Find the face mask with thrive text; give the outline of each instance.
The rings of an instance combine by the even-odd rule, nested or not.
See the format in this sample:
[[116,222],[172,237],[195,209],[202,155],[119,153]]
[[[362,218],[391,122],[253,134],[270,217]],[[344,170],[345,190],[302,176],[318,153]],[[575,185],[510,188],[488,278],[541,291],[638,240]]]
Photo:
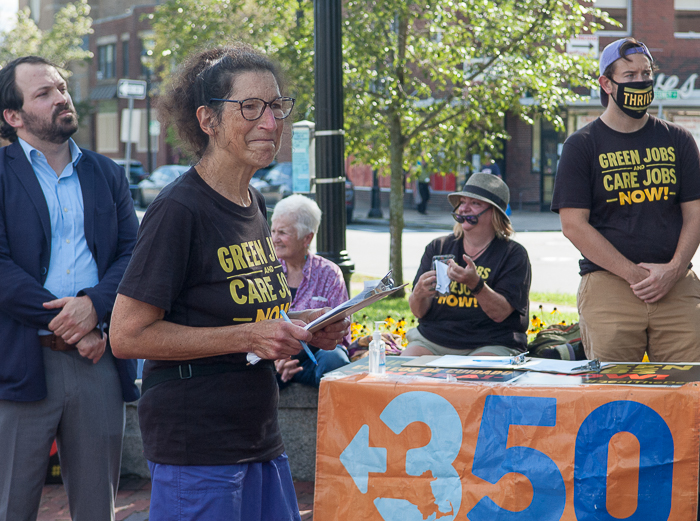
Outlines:
[[653,80],[640,81],[634,82],[618,83],[611,79],[609,80],[618,86],[616,98],[614,98],[615,102],[622,111],[631,118],[640,119],[646,114],[648,108],[654,99]]

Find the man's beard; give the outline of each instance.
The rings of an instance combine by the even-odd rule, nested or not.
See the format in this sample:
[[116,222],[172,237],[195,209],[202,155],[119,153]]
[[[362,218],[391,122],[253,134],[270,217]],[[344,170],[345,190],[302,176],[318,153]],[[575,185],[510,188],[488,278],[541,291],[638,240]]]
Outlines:
[[[22,117],[25,130],[30,134],[44,141],[56,144],[61,144],[67,141],[78,129],[78,123],[74,108],[70,104],[65,104],[56,108],[53,112],[49,122],[43,121],[31,114],[22,110]],[[59,117],[59,114],[66,110],[70,110],[72,114]]]

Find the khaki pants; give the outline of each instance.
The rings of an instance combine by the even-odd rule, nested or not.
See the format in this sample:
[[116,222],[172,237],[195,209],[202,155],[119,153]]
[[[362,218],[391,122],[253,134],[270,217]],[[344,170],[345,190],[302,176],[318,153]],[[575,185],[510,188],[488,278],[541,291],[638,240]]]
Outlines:
[[625,280],[607,271],[597,271],[583,275],[577,296],[582,339],[588,359],[598,358],[602,361],[619,362],[641,362],[646,351],[651,362],[700,362],[700,282],[693,271],[689,270],[660,301],[648,305],[636,297]]

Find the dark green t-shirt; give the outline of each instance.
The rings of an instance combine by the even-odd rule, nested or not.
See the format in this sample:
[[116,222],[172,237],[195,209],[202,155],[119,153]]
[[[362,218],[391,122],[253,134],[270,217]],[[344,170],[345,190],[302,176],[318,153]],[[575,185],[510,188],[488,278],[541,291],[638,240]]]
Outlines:
[[[498,323],[488,317],[479,304],[478,296],[472,295],[467,285],[453,281],[450,286],[450,296],[435,296],[427,313],[419,321],[419,331],[428,340],[452,349],[474,349],[487,345],[501,345],[525,351],[527,343],[526,331],[528,325],[529,291],[531,279],[531,268],[527,253],[523,246],[512,240],[495,239],[475,261],[478,273],[491,289],[504,296],[514,310],[504,321]],[[432,269],[432,256],[453,254],[458,265],[465,267],[463,241],[453,234],[435,239],[427,246],[413,284],[417,285],[420,275]]]
[[[589,223],[607,239],[621,254],[634,263],[669,263],[675,252],[683,223],[680,204],[700,198],[700,157],[695,140],[688,131],[677,125],[650,116],[644,128],[632,133],[620,133],[608,127],[600,118],[569,136],[564,145],[557,170],[551,207],[556,213],[562,208],[590,209]],[[584,257],[580,262],[580,275],[602,269]]]
[[[266,219],[264,200],[259,192],[251,188],[252,204],[248,207],[238,206],[214,191],[192,169],[163,190],[147,211],[140,228],[137,245],[118,291],[122,294],[165,310],[164,320],[178,324],[196,327],[236,326],[279,317],[280,309],[288,310],[291,300],[285,276],[273,248]],[[247,366],[244,353],[193,359],[192,364],[211,364],[221,362],[241,364],[242,371],[164,382],[149,389],[139,401],[139,417],[146,458],[156,463],[181,465],[217,465],[272,460],[284,451],[277,423],[278,392],[272,362],[262,361],[255,366]],[[158,369],[178,365],[185,362],[147,360],[144,367],[144,378]]]

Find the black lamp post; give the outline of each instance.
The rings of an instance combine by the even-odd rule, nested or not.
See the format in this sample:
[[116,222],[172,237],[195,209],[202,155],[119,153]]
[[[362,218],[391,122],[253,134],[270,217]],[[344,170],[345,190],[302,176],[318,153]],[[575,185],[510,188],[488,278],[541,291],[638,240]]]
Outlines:
[[349,288],[350,277],[354,271],[354,265],[346,250],[346,234],[345,190],[342,67],[342,21],[341,0],[314,0],[315,64],[315,100],[316,122],[315,128],[316,166],[316,191],[318,203],[323,213],[323,217],[317,240],[318,253],[339,265],[343,273],[346,284]]
[[373,169],[373,185],[371,191],[371,207],[368,214],[368,218],[382,218],[383,214],[381,209],[380,188],[379,184],[378,171],[377,169]]
[[150,133],[151,121],[151,99],[150,95],[151,85],[151,67],[153,59],[152,56],[152,50],[144,49],[141,54],[141,62],[146,81],[146,103],[147,153],[147,165],[149,174],[153,172],[153,163],[151,137]]

